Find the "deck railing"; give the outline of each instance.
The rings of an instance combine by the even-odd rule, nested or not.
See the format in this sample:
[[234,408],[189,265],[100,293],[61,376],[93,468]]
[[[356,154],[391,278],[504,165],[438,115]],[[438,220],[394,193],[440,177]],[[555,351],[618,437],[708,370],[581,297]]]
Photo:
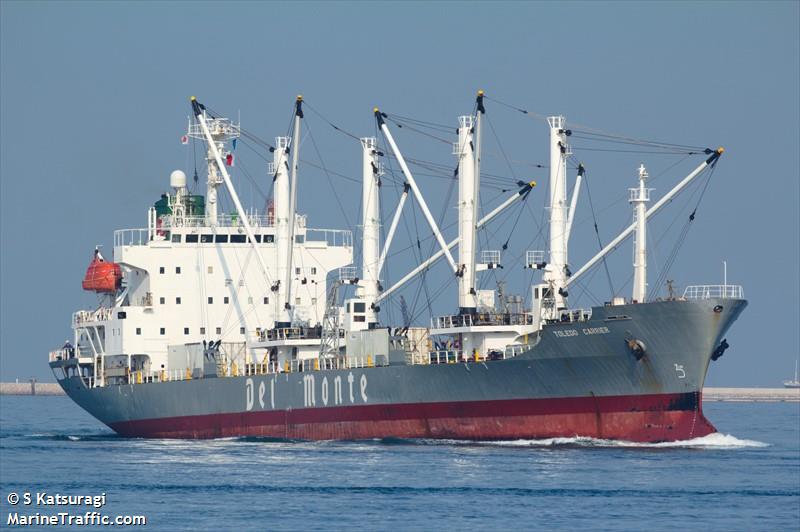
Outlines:
[[683,297],[687,299],[710,299],[714,298],[723,299],[744,299],[743,288],[741,285],[694,285],[686,287]]
[[305,238],[307,242],[324,242],[330,247],[352,247],[353,245],[352,231],[348,230],[307,228]]
[[[179,217],[168,215],[161,218],[162,222],[161,229],[180,227],[196,228],[209,226],[208,218],[204,216],[185,216]],[[217,214],[216,227],[238,227],[243,226],[241,219],[237,214]],[[274,226],[274,215],[248,215],[247,219],[252,228],[263,227],[270,227]],[[305,217],[302,221],[305,222]]]
[[474,314],[469,314],[438,316],[431,319],[431,327],[437,329],[461,327],[481,326],[518,325],[531,325],[533,322],[533,315],[529,313],[506,313],[488,312],[482,313],[481,312]]
[[[146,228],[123,229],[114,231],[114,248],[128,246],[144,246],[149,244],[151,240],[160,241],[167,240],[166,232],[177,227],[170,222],[151,231]],[[312,243],[324,243],[329,247],[338,247],[353,248],[353,242],[352,231],[348,230],[316,228],[306,228],[304,234],[296,234],[297,243],[307,242]],[[184,217],[181,227],[200,228],[207,227],[208,223],[205,217]],[[271,226],[273,218],[264,216],[252,216],[250,221],[253,229]],[[229,215],[219,215],[217,227],[237,227],[241,224]],[[297,216],[297,223],[296,228],[301,229],[305,227],[305,216]]]
[[136,228],[134,229],[123,229],[114,231],[114,247],[116,248],[126,246],[140,246],[147,245],[150,240],[150,231],[146,228]]
[[113,309],[102,307],[94,311],[88,310],[81,310],[74,313],[72,321],[73,327],[76,327],[86,323],[92,323],[102,321],[107,321],[111,319],[113,314]]

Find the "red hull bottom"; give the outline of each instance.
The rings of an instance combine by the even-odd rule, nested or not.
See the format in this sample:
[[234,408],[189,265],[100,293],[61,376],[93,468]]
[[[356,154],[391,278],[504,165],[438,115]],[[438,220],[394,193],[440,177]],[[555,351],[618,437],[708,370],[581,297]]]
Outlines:
[[639,442],[677,441],[705,436],[717,431],[702,413],[700,393],[632,396],[513,400],[474,402],[379,405],[301,409],[289,411],[261,411],[163,418],[111,423],[111,428],[124,436],[166,438],[260,437],[311,440],[352,440],[382,438],[417,438],[483,440],[539,439],[576,436]]

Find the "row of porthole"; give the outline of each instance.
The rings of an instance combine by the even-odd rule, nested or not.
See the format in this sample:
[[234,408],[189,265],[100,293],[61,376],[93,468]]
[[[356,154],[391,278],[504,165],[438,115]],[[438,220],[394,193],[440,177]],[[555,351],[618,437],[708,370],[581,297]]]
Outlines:
[[[160,265],[159,270],[159,274],[166,274],[166,267]],[[296,276],[302,274],[302,268],[296,266],[295,271]],[[310,267],[310,275],[316,275],[317,271],[316,267]],[[175,274],[181,274],[181,267],[176,265],[175,270]],[[208,273],[211,274],[213,273],[213,266],[208,266]]]
[[[222,335],[222,327],[217,327],[215,331],[215,335]],[[142,335],[142,328],[138,327],[134,330],[136,335]],[[166,328],[159,328],[159,335],[166,335]],[[183,330],[185,335],[190,335],[190,328],[186,326]],[[206,327],[200,327],[200,335],[206,335]],[[245,334],[245,327],[240,327],[240,334],[243,335]]]
[[[229,304],[231,299],[227,296],[223,296],[223,304]],[[159,297],[159,304],[163,305],[166,304],[166,297]],[[212,295],[207,298],[208,305],[213,304],[214,300]],[[295,305],[301,305],[303,301],[299,297],[295,299]],[[182,301],[181,297],[175,297],[175,304],[180,305]],[[263,300],[263,304],[269,304],[269,297],[264,296]],[[314,305],[317,303],[317,299],[312,297],[311,304]],[[249,296],[248,300],[248,304],[253,304],[253,298]]]

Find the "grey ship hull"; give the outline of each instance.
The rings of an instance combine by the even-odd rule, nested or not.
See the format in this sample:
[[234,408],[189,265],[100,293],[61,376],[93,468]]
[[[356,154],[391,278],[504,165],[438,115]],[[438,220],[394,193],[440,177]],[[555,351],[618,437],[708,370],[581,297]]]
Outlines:
[[[747,304],[743,299],[704,299],[594,308],[590,321],[544,325],[538,343],[518,356],[507,360],[434,365],[406,365],[199,379],[158,383],[113,385],[89,389],[81,377],[69,377],[59,381],[67,394],[84,409],[123,436],[201,438],[248,436],[300,439],[437,438],[489,440],[581,436],[639,441],[668,441],[703,436],[716,430],[702,414],[701,392],[712,354],[722,337]],[[641,340],[647,349],[639,361],[629,347],[629,339]],[[50,366],[68,366],[72,361],[57,361]]]

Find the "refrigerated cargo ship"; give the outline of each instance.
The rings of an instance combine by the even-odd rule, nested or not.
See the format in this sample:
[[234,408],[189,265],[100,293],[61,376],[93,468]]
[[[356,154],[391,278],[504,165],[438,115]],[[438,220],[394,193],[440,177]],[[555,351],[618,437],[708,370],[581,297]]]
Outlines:
[[[533,192],[536,182],[521,182],[505,200],[480,218],[481,149],[485,94],[480,91],[472,114],[459,118],[457,132],[458,236],[447,242],[391,132],[385,112],[373,110],[382,139],[362,138],[361,263],[353,267],[353,236],[349,230],[313,229],[296,209],[303,100],[298,96],[291,136],[277,138],[270,148],[273,200],[262,214],[245,211],[230,177],[235,143],[243,134],[239,125],[213,113],[192,97],[193,115],[185,137],[205,144],[208,171],[205,197],[188,192],[186,175],[178,169],[170,175],[170,191],[148,210],[147,228],[116,230],[112,262],[96,252],[83,286],[99,295],[100,307],[72,314],[73,341],[50,353],[50,365],[63,389],[77,404],[121,435],[135,437],[197,438],[249,436],[300,439],[434,438],[492,440],[578,436],[650,442],[704,437],[715,430],[702,413],[702,388],[710,364],[729,347],[724,335],[746,305],[740,285],[688,286],[682,296],[647,297],[647,220],[698,177],[714,167],[724,150],[706,150],[699,165],[651,207],[647,169],[642,165],[629,199],[634,209],[633,223],[574,274],[568,263],[569,240],[584,169],[579,164],[568,203],[569,131],[562,116],[549,117],[548,250],[526,252],[524,267],[541,276],[530,288],[530,306],[477,286],[481,272],[501,267],[501,251],[478,249],[476,232]],[[380,308],[399,288],[439,260],[445,260],[458,288],[457,312],[431,318],[430,327],[383,323]],[[634,237],[634,280],[631,298],[613,294],[606,304],[580,309],[569,306],[569,287],[630,236]],[[409,196],[415,200],[439,250],[391,286],[384,288],[386,258]],[[385,236],[381,239],[380,193],[384,157],[392,157],[402,172],[403,190]],[[236,208],[226,215],[218,206],[223,190]],[[355,296],[340,301],[340,286],[355,287]]]

